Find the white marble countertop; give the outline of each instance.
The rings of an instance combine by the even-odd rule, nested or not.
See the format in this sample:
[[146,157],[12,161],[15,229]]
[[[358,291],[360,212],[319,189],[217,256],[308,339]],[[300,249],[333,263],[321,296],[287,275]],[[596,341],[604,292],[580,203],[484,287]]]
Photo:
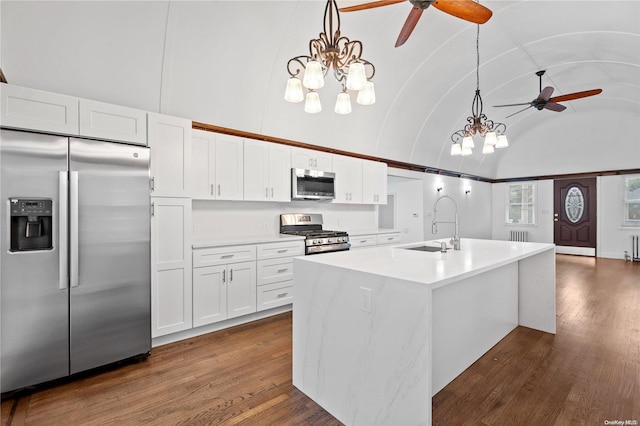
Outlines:
[[395,278],[430,285],[437,287],[493,269],[548,250],[554,250],[555,244],[515,242],[494,240],[461,239],[461,250],[457,251],[450,249],[445,253],[409,250],[405,248],[425,244],[439,247],[441,242],[446,242],[449,248],[449,238],[416,243],[387,246],[381,246],[350,251],[310,256],[305,256],[302,260],[370,273],[371,274]]
[[305,237],[293,235],[279,234],[269,234],[261,235],[243,236],[213,237],[194,238],[192,245],[193,249],[211,248],[216,247],[242,245],[272,243],[292,241],[303,241]]

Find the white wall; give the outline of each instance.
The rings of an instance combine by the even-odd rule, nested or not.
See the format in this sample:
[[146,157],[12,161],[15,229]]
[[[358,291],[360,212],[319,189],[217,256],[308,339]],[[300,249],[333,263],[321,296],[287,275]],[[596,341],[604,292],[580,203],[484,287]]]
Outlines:
[[[421,180],[423,184],[423,202],[422,215],[424,231],[424,239],[429,240],[452,236],[454,232],[454,226],[449,224],[439,224],[437,234],[432,234],[432,213],[435,201],[441,195],[449,195],[456,201],[459,215],[459,233],[462,238],[478,238],[491,239],[491,223],[492,207],[491,184],[489,183],[427,173],[422,173],[399,169],[389,168],[388,175]],[[442,200],[438,205],[437,220],[453,220],[454,216],[453,204],[447,200]],[[406,212],[403,214],[411,214],[414,212]],[[439,193],[437,188],[443,188]]]
[[507,183],[497,183],[492,185],[493,210],[492,225],[492,239],[501,240],[509,240],[511,230],[524,230],[528,231],[530,242],[553,243],[554,239],[553,218],[553,180],[541,180],[532,182],[536,189],[536,225],[506,224],[506,199]]
[[372,205],[355,205],[333,204],[325,202],[303,201],[294,201],[290,203],[283,203],[265,202],[193,200],[192,205],[193,241],[212,241],[234,237],[256,236],[271,234],[277,234],[279,230],[279,215],[283,213],[322,213],[324,222],[323,228],[331,230],[343,229],[349,231],[361,229],[377,229],[377,207]]
[[[393,196],[394,205],[389,207],[394,209],[394,222],[391,227],[402,231],[402,242],[405,243],[422,241],[425,239],[424,228],[424,209],[423,192],[424,182],[420,179],[415,179],[393,176],[389,176],[388,181],[388,194]],[[382,214],[384,207],[380,206],[380,211]],[[380,227],[384,226],[381,222]]]
[[[631,235],[640,235],[640,227],[623,227],[623,211],[624,175],[620,176],[602,176],[597,178],[597,241],[596,256],[605,258],[624,259],[624,250],[631,252]],[[554,243],[554,224],[553,220],[554,204],[553,180],[535,181],[537,198],[536,209],[537,221],[536,225],[527,226],[519,225],[505,225],[505,216],[506,183],[493,184],[493,206],[492,239],[508,240],[511,229],[521,229],[529,231],[529,241],[535,242]]]
[[623,227],[624,211],[623,213],[624,180],[625,176],[602,176],[597,179],[598,204],[597,209],[598,225],[597,242],[597,256],[601,257],[610,258],[623,259],[625,250],[631,254],[631,235],[640,235],[640,227]]

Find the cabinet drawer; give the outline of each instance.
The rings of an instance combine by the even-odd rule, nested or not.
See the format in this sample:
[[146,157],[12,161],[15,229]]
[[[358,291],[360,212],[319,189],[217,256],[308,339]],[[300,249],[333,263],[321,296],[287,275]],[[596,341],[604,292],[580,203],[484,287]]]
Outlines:
[[257,246],[257,259],[260,260],[304,255],[304,243],[301,239],[300,241],[295,241],[272,243],[262,244]]
[[293,279],[293,262],[291,257],[284,258],[265,260],[259,260],[257,263],[257,286],[284,281],[289,281]]
[[377,235],[377,245],[394,244],[400,243],[401,241],[401,234],[399,233],[391,233],[389,234],[381,234]]
[[350,242],[352,250],[353,249],[357,248],[375,246],[376,244],[376,235],[363,235],[357,236],[350,237]]
[[259,286],[257,290],[257,311],[260,311],[288,304],[293,302],[293,293],[292,280],[278,283]]
[[221,265],[256,260],[256,246],[252,245],[240,246],[222,247],[206,249],[197,249],[193,251],[193,268],[208,266]]

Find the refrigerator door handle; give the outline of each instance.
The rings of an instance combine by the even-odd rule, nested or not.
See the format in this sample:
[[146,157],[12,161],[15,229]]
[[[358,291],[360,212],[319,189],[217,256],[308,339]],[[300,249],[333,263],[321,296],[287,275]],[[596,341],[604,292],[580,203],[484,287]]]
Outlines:
[[71,171],[69,183],[70,188],[69,195],[69,204],[70,228],[69,233],[70,243],[70,283],[71,287],[77,287],[79,284],[79,272],[78,237],[79,222],[78,217],[78,179],[79,181],[78,171]]
[[67,171],[59,171],[59,199],[58,212],[59,222],[58,227],[59,275],[59,289],[64,290],[68,288],[68,231],[68,176]]

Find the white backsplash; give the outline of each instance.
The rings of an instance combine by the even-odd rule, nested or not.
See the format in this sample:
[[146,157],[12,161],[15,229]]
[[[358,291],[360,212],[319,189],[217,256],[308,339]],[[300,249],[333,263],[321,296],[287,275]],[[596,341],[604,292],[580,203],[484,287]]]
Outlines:
[[204,240],[212,238],[242,237],[256,235],[279,234],[279,218],[281,213],[322,213],[324,222],[323,229],[352,231],[366,229],[376,229],[378,225],[378,214],[377,207],[372,205],[352,205],[310,201],[295,201],[288,203],[232,201],[192,200],[192,208],[193,238],[199,240]]

